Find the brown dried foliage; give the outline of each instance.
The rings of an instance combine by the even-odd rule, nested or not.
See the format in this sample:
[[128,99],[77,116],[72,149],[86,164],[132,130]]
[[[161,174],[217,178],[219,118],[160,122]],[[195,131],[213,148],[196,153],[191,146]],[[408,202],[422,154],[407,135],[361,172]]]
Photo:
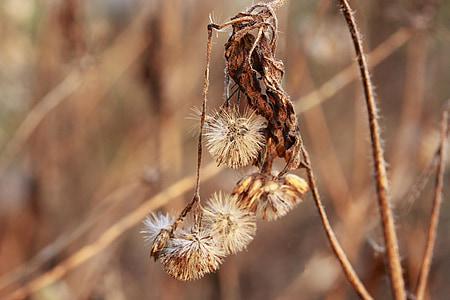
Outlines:
[[[281,83],[284,73],[283,63],[275,58],[275,52],[277,44],[277,31],[278,23],[273,8],[268,4],[258,4],[253,6],[245,12],[241,12],[231,19],[233,31],[225,46],[226,72],[238,85],[240,90],[245,94],[249,105],[268,120],[268,126],[266,132],[267,147],[265,153],[260,159],[259,164],[262,168],[262,173],[270,173],[273,161],[276,157],[284,158],[287,163],[285,170],[297,169],[301,164],[300,151],[300,134],[297,119],[293,105],[287,93],[283,90]],[[212,28],[220,29],[224,26],[211,24]],[[257,32],[256,37],[253,32]]]

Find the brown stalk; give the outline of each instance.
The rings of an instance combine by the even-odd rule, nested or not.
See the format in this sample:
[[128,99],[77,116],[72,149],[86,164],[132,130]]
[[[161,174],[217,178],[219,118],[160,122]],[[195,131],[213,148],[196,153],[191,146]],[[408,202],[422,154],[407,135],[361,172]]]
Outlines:
[[359,32],[351,9],[347,0],[339,0],[341,10],[348,26],[354,46],[360,70],[360,74],[363,86],[368,112],[368,116],[375,175],[378,202],[382,223],[384,238],[387,251],[387,255],[391,285],[392,291],[395,299],[406,299],[406,296],[398,246],[398,242],[388,193],[388,183],[382,145],[381,144],[380,129],[377,117],[377,108],[375,98],[373,92],[373,84],[371,82]]
[[439,219],[443,190],[447,151],[448,125],[448,111],[444,111],[442,115],[441,128],[440,150],[439,161],[436,172],[433,204],[425,249],[418,280],[418,283],[416,291],[416,298],[420,300],[424,299],[428,279],[432,261],[434,248],[436,241]]
[[[193,198],[189,204],[182,211],[177,219],[174,223],[171,230],[171,235],[176,230],[179,224],[183,221],[186,216],[194,207],[200,203],[200,175],[202,159],[202,150],[203,152],[202,143],[203,131],[206,115],[206,108],[209,85],[209,77],[211,56],[212,46],[212,27],[208,25],[207,31],[208,31],[207,47],[206,56],[206,66],[204,75],[203,90],[202,112],[200,122],[200,128],[198,140],[198,144],[196,176],[196,180],[194,194]],[[196,215],[196,225],[199,218]]]
[[302,142],[301,144],[301,152],[306,164],[306,169],[309,183],[315,203],[319,213],[324,229],[334,253],[338,259],[345,274],[348,280],[362,299],[373,299],[359,278],[352,266],[347,256],[341,246],[331,226],[323,204],[321,200],[317,185],[314,174],[312,169],[309,155]]

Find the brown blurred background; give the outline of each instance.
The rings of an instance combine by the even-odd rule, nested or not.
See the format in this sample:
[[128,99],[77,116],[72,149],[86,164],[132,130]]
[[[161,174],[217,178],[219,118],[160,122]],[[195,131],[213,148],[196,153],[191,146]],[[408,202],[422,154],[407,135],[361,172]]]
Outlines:
[[[0,5],[0,299],[17,290],[21,298],[45,300],[58,299],[356,299],[331,252],[311,197],[278,222],[259,222],[257,235],[247,251],[227,259],[220,271],[195,282],[182,283],[170,278],[150,259],[140,233],[142,217],[153,208],[177,214],[192,195],[191,188],[196,156],[195,122],[188,118],[192,107],[200,105],[206,43],[206,26],[210,17],[219,24],[250,5],[253,1],[157,0],[1,0]],[[280,27],[278,57],[284,61],[286,70],[284,85],[296,105],[305,142],[310,152],[330,219],[347,254],[370,291],[378,299],[388,299],[390,295],[372,177],[366,112],[349,34],[335,2],[329,0],[309,1],[292,0],[278,12]],[[406,1],[368,0],[351,2],[364,38],[380,105],[380,115],[407,289],[414,292],[424,247],[432,199],[434,169],[429,168],[438,145],[440,112],[450,93],[450,1]],[[447,300],[450,293],[450,204],[448,196],[444,196],[435,255],[430,276],[428,297]],[[236,181],[253,170],[249,168],[238,171],[216,169],[206,152],[202,195],[205,200],[215,190],[230,191]],[[214,34],[213,58],[209,107],[222,103],[224,66],[223,48],[228,32]],[[447,183],[443,195],[449,194]]]

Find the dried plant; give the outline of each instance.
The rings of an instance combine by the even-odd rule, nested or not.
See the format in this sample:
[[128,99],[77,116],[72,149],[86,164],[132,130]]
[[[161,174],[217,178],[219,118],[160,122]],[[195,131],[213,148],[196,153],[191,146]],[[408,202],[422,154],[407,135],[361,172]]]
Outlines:
[[186,281],[201,278],[206,274],[217,270],[222,262],[224,255],[224,250],[217,244],[210,231],[204,230],[198,231],[193,228],[172,236],[170,240],[162,251],[159,257],[163,266],[167,273],[177,279]]
[[[347,279],[360,298],[388,298],[391,284],[396,298],[446,298],[448,288],[445,284],[447,242],[445,228],[438,228],[448,215],[445,206],[448,123],[442,115],[440,147],[433,147],[439,139],[431,115],[440,108],[435,98],[446,97],[437,78],[446,78],[441,65],[432,63],[447,58],[441,47],[435,48],[435,35],[447,34],[445,24],[435,14],[446,16],[450,11],[433,0],[421,3],[381,4],[375,1],[357,5],[369,18],[365,22],[368,43],[384,40],[366,56],[357,26],[358,16],[351,11],[348,0],[334,2],[342,5],[343,19],[335,18],[333,2],[319,1],[306,9],[296,1],[277,17],[283,16],[281,31],[275,13],[286,1],[263,0],[221,24],[209,24],[203,106],[194,114],[199,123],[195,137],[199,139],[197,173],[193,175],[179,167],[193,160],[191,151],[183,152],[179,112],[197,98],[197,80],[190,78],[201,63],[202,25],[208,12],[227,7],[232,3],[167,1],[144,3],[126,12],[131,22],[123,22],[123,16],[90,16],[87,28],[78,9],[86,6],[90,12],[115,7],[116,3],[91,7],[90,1],[70,0],[55,5],[40,1],[33,9],[19,1],[4,1],[1,23],[5,29],[0,51],[7,59],[1,62],[0,87],[5,108],[1,117],[0,142],[4,145],[0,154],[1,197],[0,268],[0,299],[22,299],[53,295],[57,298],[158,297],[162,286],[170,285],[169,298],[188,294],[196,299],[211,292],[225,298],[255,297],[347,299],[348,288],[342,282]],[[178,283],[166,276],[155,281],[153,269],[138,265],[127,277],[120,276],[121,269],[141,262],[130,242],[143,219],[142,234],[151,256],[160,263],[163,270],[178,281],[195,280],[221,269],[215,277],[195,284]],[[259,239],[249,253],[240,253],[254,242],[258,222],[279,220],[303,202],[310,191],[320,219],[310,222],[310,206],[287,225],[266,224],[278,238]],[[215,79],[222,70],[214,70],[220,57],[225,56],[223,101],[206,110],[210,60]],[[360,75],[362,79],[369,114],[363,114],[364,106],[359,100],[340,109],[342,102],[354,99],[348,86]],[[200,186],[221,184],[217,174],[241,176],[229,190],[200,195]],[[378,101],[368,73],[394,53],[398,55],[378,70],[379,94],[388,101]],[[229,38],[221,55],[210,56],[214,31],[223,32]],[[300,245],[320,243],[317,226],[322,226],[333,252],[327,253],[315,246],[312,252]],[[279,44],[292,72],[283,80],[284,65],[273,53]],[[320,196],[326,195],[336,218],[330,221]],[[352,54],[349,41],[356,49],[355,62],[336,73]],[[193,200],[183,209],[181,198],[195,187]],[[385,126],[378,119],[378,102],[387,113]],[[434,191],[432,204],[418,201],[421,196]],[[275,266],[284,268],[281,273],[257,272]],[[367,165],[368,150],[372,150],[374,171]],[[156,212],[160,209],[182,212],[179,216]],[[203,147],[212,162],[202,165]],[[384,229],[384,236],[372,237],[374,228]],[[369,120],[370,144],[366,144],[366,125]],[[385,149],[379,132],[391,141]],[[377,193],[369,185],[372,171]],[[299,131],[297,117],[308,132]],[[358,275],[349,261],[358,262]],[[138,272],[140,280],[128,287]],[[396,243],[409,246],[400,252]],[[402,224],[396,238],[395,223]],[[374,250],[375,259],[363,254]],[[427,184],[436,176],[434,189]],[[278,34],[288,39],[278,44]],[[421,218],[430,217],[427,228]],[[374,213],[379,203],[381,218]],[[347,39],[346,24],[353,39]],[[383,22],[391,17],[399,22]],[[310,141],[314,149],[309,158]],[[316,162],[321,175],[316,177]],[[397,79],[385,85],[382,81]]]
[[239,181],[234,189],[233,194],[237,197],[239,205],[243,208],[252,212],[256,213],[259,218],[270,221],[275,220],[287,214],[295,206],[302,201],[305,194],[308,190],[308,186],[305,180],[293,174],[287,174],[281,177],[258,173],[256,173],[243,178]]
[[209,228],[210,233],[217,241],[217,243],[222,244],[226,255],[233,254],[244,250],[253,239],[256,233],[256,218],[254,214],[242,208],[235,197],[221,193],[215,193],[209,201],[203,210],[203,221],[206,228]]
[[[294,107],[288,95],[283,89],[281,83],[284,74],[283,63],[275,58],[274,54],[277,46],[278,23],[274,9],[280,6],[285,1],[271,1],[273,2],[255,4],[245,11],[238,14],[228,22],[221,25],[212,23],[208,25],[208,37],[203,100],[198,148],[197,181],[193,199],[180,214],[169,230],[163,229],[156,237],[150,253],[155,259],[160,258],[165,270],[174,277],[183,280],[196,279],[218,268],[220,261],[212,258],[221,256],[204,253],[205,261],[201,262],[196,259],[202,244],[197,235],[213,243],[210,247],[203,244],[203,249],[221,249],[224,254],[231,254],[244,249],[254,233],[249,226],[250,220],[244,221],[242,216],[259,217],[265,220],[275,220],[285,215],[296,205],[301,202],[310,187],[313,191],[313,196],[330,243],[350,282],[361,297],[365,299],[372,299],[351,266],[330,225],[319,195],[308,154],[303,144]],[[259,172],[245,177],[237,183],[227,205],[220,200],[210,203],[206,209],[202,209],[199,196],[200,170],[202,155],[202,136],[206,137],[208,149],[218,164],[222,164],[232,168],[242,167],[250,163],[259,168]],[[219,112],[206,116],[206,109],[213,30],[221,30],[227,27],[232,27],[232,33],[225,45],[225,57],[226,61],[225,84],[234,83],[235,92],[230,96],[225,92],[226,98]],[[189,213],[193,213],[194,225],[188,233],[183,228],[181,233],[194,235],[196,243],[190,243],[182,250],[170,250],[178,239],[178,227]],[[309,181],[309,187],[304,179],[288,172],[302,167],[306,169]],[[274,172],[273,163],[276,158],[284,159],[286,164],[281,172]],[[192,262],[187,259],[191,250],[195,253]],[[239,114],[239,108],[245,104],[245,113]],[[222,238],[213,238],[217,231]],[[243,93],[245,102],[240,100]]]
[[[303,179],[287,172],[299,168],[301,163],[300,150],[301,139],[293,104],[282,88],[283,64],[274,57],[277,41],[277,20],[274,9],[280,2],[276,1],[269,4],[257,4],[251,7],[245,12],[239,14],[223,25],[208,24],[207,66],[205,74],[204,98],[200,120],[200,129],[198,149],[197,183],[193,199],[182,212],[179,217],[168,226],[169,217],[163,215],[150,217],[145,221],[146,240],[152,242],[150,254],[156,259],[160,259],[165,270],[174,277],[181,280],[197,279],[218,268],[224,256],[241,251],[250,243],[256,232],[256,216],[269,220],[274,220],[284,215],[303,199],[309,187]],[[259,172],[245,178],[238,183],[231,197],[216,193],[204,209],[200,204],[199,187],[203,137],[205,137],[207,148],[218,164],[235,169],[251,164],[260,168]],[[207,116],[205,112],[209,80],[209,64],[211,53],[212,29],[220,30],[230,25],[234,30],[225,47],[225,57],[227,61],[225,80],[228,84],[231,79],[235,85],[236,97],[228,96],[219,110]],[[272,163],[278,157],[285,159],[286,163],[284,170],[273,176]],[[186,216],[192,212],[194,224],[187,229],[181,228]],[[245,96],[245,103],[241,103],[241,93]],[[242,114],[240,105],[245,105]],[[252,31],[257,31],[256,37]]]
[[229,109],[225,108],[207,117],[205,132],[206,144],[210,153],[215,159],[218,165],[224,165],[230,168],[240,168],[254,163],[257,158],[260,151],[264,145],[264,139],[263,130],[266,128],[265,119],[257,115],[254,111],[248,110],[241,114],[236,107]]
[[447,159],[448,151],[447,141],[448,137],[448,111],[446,110],[442,113],[441,128],[441,133],[439,151],[439,162],[436,169],[436,174],[433,203],[426,245],[418,280],[416,292],[416,299],[421,300],[425,298],[426,288],[432,261],[434,249],[437,237],[437,229],[439,221],[440,211],[442,202],[442,198],[444,183],[444,179],[445,167]]

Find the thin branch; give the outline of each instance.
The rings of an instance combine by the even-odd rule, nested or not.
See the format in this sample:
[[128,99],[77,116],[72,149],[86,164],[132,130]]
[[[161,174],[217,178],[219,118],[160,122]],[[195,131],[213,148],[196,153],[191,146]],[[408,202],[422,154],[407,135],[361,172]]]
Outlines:
[[[208,25],[207,29],[208,35],[207,41],[206,62],[205,72],[204,74],[203,91],[202,112],[200,122],[200,130],[198,140],[197,157],[196,180],[193,199],[183,210],[173,225],[171,231],[172,235],[177,228],[179,224],[183,221],[186,216],[192,209],[196,205],[200,202],[200,197],[199,193],[200,187],[200,178],[202,158],[202,141],[204,125],[206,116],[206,108],[209,86],[209,80],[210,66],[212,47],[212,26]],[[195,224],[198,225],[197,218]]]
[[363,299],[373,299],[357,275],[344,251],[341,246],[331,226],[323,204],[321,200],[317,185],[310,161],[309,155],[302,142],[301,151],[305,161],[307,174],[309,183],[312,193],[312,195],[319,213],[324,229],[330,243],[331,247],[339,262],[348,280],[358,294]]
[[419,275],[417,288],[416,291],[416,296],[417,300],[421,300],[424,299],[426,288],[432,261],[434,248],[436,241],[439,218],[442,199],[446,161],[447,151],[448,125],[448,111],[444,111],[442,115],[441,128],[441,135],[439,153],[439,161],[436,172],[436,175],[433,204],[430,221],[427,240],[425,250]]
[[370,78],[359,32],[352,12],[347,0],[339,0],[341,10],[348,26],[351,35],[358,61],[366,102],[371,140],[372,152],[374,164],[378,204],[382,222],[384,238],[387,251],[387,256],[389,268],[389,273],[394,297],[398,300],[406,299],[406,296],[398,246],[398,242],[388,193],[388,182],[384,157],[380,134],[380,129],[377,117],[377,108],[373,90],[373,85]]

